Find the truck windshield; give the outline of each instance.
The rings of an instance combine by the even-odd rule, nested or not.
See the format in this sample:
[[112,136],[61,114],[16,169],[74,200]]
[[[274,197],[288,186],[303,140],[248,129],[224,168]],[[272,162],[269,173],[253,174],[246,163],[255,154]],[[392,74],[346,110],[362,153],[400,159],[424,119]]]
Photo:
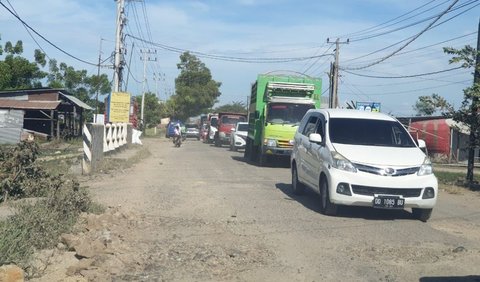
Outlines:
[[279,124],[296,124],[298,125],[305,114],[309,109],[314,109],[314,104],[301,104],[279,103],[272,103],[267,105],[267,114],[266,121],[270,123]]
[[356,145],[377,146],[402,147],[415,147],[415,144],[409,134],[399,122],[393,121],[369,119],[341,118],[331,118],[329,122],[329,130],[330,142],[335,143]]
[[246,118],[242,116],[223,116],[221,119],[222,124],[237,124],[239,122],[245,122],[246,120]]

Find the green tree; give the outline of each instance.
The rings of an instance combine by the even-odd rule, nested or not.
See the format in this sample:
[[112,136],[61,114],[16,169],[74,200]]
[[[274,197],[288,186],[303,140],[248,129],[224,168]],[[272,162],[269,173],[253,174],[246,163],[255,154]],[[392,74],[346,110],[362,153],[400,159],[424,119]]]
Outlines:
[[238,113],[242,113],[246,114],[247,112],[247,110],[245,104],[242,102],[237,101],[232,103],[223,105],[218,107],[213,111],[218,112],[227,112]]
[[54,58],[49,61],[49,73],[47,77],[48,86],[54,88],[64,88],[76,97],[92,106],[95,106],[93,102],[98,90],[100,96],[111,92],[111,85],[106,74],[102,74],[99,76],[95,75],[89,76],[86,70],[74,70],[76,69],[64,63],[58,64]]
[[420,96],[417,101],[413,108],[417,113],[417,116],[430,116],[438,112],[442,114],[451,111],[452,107],[444,98],[439,95],[434,93],[430,96]]
[[38,50],[35,50],[35,62],[31,62],[25,58],[21,56],[23,52],[23,45],[22,41],[17,41],[15,45],[8,40],[3,47],[0,44],[0,56],[5,55],[4,59],[0,61],[0,90],[12,90],[33,88],[42,86],[41,80],[46,77],[47,73],[42,71],[40,68],[45,66],[45,55]]
[[[155,126],[159,124],[161,119],[162,113],[162,105],[160,104],[156,94],[150,92],[145,93],[144,106],[144,115],[143,128],[150,128]],[[136,100],[139,106],[141,107],[142,96],[136,96]],[[141,121],[141,112],[140,108],[137,114],[138,121]]]
[[174,116],[182,120],[184,120],[189,117],[198,115],[210,108],[217,102],[217,98],[221,95],[219,88],[222,84],[212,79],[210,70],[195,56],[187,52],[180,55],[180,63],[176,65],[180,72],[179,76],[175,80],[176,93],[172,96],[174,108]]
[[464,98],[461,107],[456,111],[452,110],[450,113],[455,121],[464,123],[470,129],[467,174],[466,179],[469,185],[473,184],[474,155],[475,149],[479,144],[480,128],[480,120],[478,111],[480,108],[480,65],[479,61],[480,53],[471,46],[466,46],[462,49],[444,48],[444,52],[453,56],[449,61],[450,64],[455,63],[460,63],[463,68],[474,70],[475,82],[472,86],[463,90],[464,94]]

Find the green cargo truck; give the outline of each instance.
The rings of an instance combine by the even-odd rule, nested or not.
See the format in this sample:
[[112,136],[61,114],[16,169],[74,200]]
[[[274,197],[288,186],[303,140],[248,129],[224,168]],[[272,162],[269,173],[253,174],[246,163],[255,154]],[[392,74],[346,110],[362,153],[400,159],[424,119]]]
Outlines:
[[247,160],[254,161],[258,161],[261,166],[265,165],[270,156],[290,156],[293,145],[293,138],[300,122],[304,115],[308,110],[320,107],[321,91],[321,79],[317,78],[282,75],[273,75],[259,74],[256,81],[252,86],[249,108],[249,127],[248,134],[244,156]]

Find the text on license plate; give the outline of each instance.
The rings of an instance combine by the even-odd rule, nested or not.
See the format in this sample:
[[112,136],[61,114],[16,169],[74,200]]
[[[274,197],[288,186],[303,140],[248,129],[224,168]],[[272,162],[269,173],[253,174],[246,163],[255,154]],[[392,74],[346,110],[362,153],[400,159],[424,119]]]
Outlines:
[[380,208],[400,208],[398,209],[404,208],[404,199],[398,197],[388,196],[378,196],[374,198],[373,203],[373,207]]

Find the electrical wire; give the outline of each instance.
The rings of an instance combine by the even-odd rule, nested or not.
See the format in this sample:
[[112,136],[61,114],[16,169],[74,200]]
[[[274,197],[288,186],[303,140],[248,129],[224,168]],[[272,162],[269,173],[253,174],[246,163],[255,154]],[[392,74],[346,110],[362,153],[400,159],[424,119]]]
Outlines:
[[352,72],[347,70],[342,70],[345,72],[354,75],[363,77],[374,78],[379,78],[386,79],[384,78],[393,79],[409,78],[423,76],[432,75],[436,74],[450,71],[462,68],[464,67],[460,66],[458,67],[456,67],[439,71],[426,73],[412,75],[396,76],[376,76],[360,74]]
[[382,23],[369,28],[358,31],[351,33],[339,36],[334,36],[334,38],[345,37],[343,38],[351,37],[354,35],[359,34],[363,34],[367,32],[367,31],[371,31],[371,30],[384,25],[401,18],[414,12],[438,0],[432,0],[427,3],[420,6],[406,13],[401,15]]
[[[22,23],[22,24],[29,35],[36,44],[49,60],[51,60],[51,59],[46,52],[41,46],[36,39],[32,34],[30,30]],[[11,1],[7,0],[7,2],[16,15],[18,16],[18,14],[14,7],[13,6],[10,2]]]
[[411,39],[402,46],[395,51],[388,55],[374,62],[367,65],[361,67],[351,68],[346,68],[350,70],[355,70],[364,69],[380,63],[386,60],[402,50],[428,30],[444,15],[460,0],[454,0],[449,6],[449,7],[437,16],[435,20],[433,20],[430,24]]
[[313,59],[321,57],[330,56],[330,54],[322,55],[311,56],[301,57],[288,57],[282,58],[278,57],[274,58],[250,58],[242,57],[226,56],[211,54],[195,51],[183,49],[162,44],[153,42],[147,41],[136,36],[129,34],[125,34],[128,36],[139,41],[143,41],[151,45],[167,51],[178,53],[188,52],[195,55],[199,57],[207,58],[217,60],[234,62],[249,63],[281,63],[286,62],[301,61]]
[[457,84],[464,84],[468,82],[472,82],[472,79],[468,79],[470,80],[465,80],[453,83],[448,83],[434,86],[430,87],[421,88],[409,90],[396,91],[392,92],[373,93],[369,93],[369,95],[374,96],[386,96],[402,94],[415,92],[419,92],[427,90],[436,89],[452,85]]
[[[407,38],[390,45],[364,55],[351,59],[346,60],[345,62],[349,62],[375,54],[385,50],[402,43],[410,39],[414,38],[414,36],[412,36]],[[430,29],[432,29],[453,19],[478,6],[480,3],[478,4],[447,19],[437,24],[432,26]],[[404,53],[399,53],[402,54],[407,52],[402,52]],[[373,59],[376,60],[378,59]],[[479,0],[475,0],[477,1]]]
[[0,0],[0,5],[4,7],[7,11],[20,21],[22,24],[32,31],[38,36],[48,43],[56,49],[68,56],[80,62],[90,65],[94,66],[98,66],[98,64],[90,62],[87,61],[79,58],[69,53],[56,45],[42,35],[34,29],[18,16],[3,3]]
[[[433,19],[437,18],[437,20],[442,16],[446,14],[457,10],[472,4],[479,1],[480,0],[471,0],[471,1],[458,6],[452,9],[453,6],[457,1],[452,5],[451,5],[447,8],[446,12],[444,11],[436,15],[431,16],[413,23],[403,26],[397,28],[392,30],[386,31],[379,33],[355,39],[356,38],[352,38],[351,37],[350,42],[354,42],[361,41],[381,36],[402,30],[422,23],[427,21]],[[466,10],[467,11],[476,7],[476,5]]]

